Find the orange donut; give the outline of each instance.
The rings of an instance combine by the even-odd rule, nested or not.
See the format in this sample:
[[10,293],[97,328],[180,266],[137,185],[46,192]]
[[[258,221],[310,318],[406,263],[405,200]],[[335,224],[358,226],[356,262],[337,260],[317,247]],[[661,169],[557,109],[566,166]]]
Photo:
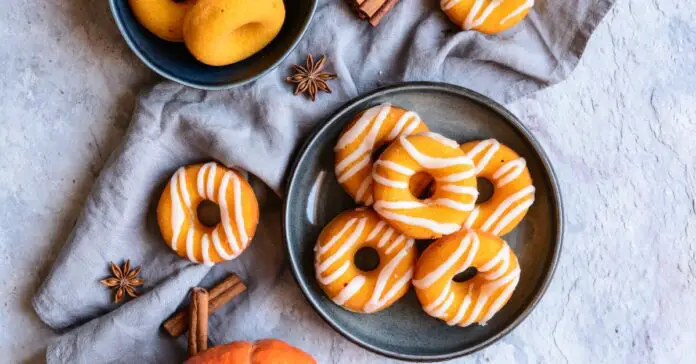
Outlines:
[[[222,261],[234,259],[248,247],[258,225],[259,209],[255,194],[246,180],[236,171],[225,167],[217,163],[212,162],[204,164],[197,164],[179,168],[170,179],[162,194],[157,208],[158,222],[163,239],[179,256],[187,258],[193,262],[211,265]],[[206,226],[199,221],[197,214],[197,206],[205,200],[209,200],[219,205],[220,211],[220,223],[213,227]]]
[[[434,317],[445,321],[449,325],[467,326],[474,323],[485,325],[509,300],[519,281],[520,269],[517,257],[505,241],[493,235],[466,229],[438,240],[426,249],[418,260],[413,282],[419,300],[425,312]],[[477,271],[474,277],[463,282],[454,282],[453,277],[471,267],[475,267]]]
[[515,151],[493,139],[476,141],[463,144],[461,148],[474,163],[477,177],[485,178],[493,184],[494,188],[493,193],[490,199],[476,206],[465,222],[464,227],[476,229],[499,236],[505,235],[516,227],[524,217],[535,200],[535,188],[524,158],[520,157]]
[[160,38],[168,41],[177,42],[183,42],[183,30],[184,18],[191,7],[195,4],[197,0],[185,0],[181,1],[167,0],[129,0],[129,4],[134,15],[139,22],[148,30]]
[[[474,208],[478,193],[473,163],[459,148],[459,144],[438,134],[427,132],[400,138],[386,149],[375,164],[373,174],[374,184],[373,191],[375,200],[374,208],[377,213],[395,228],[410,237],[420,239],[436,238],[456,232],[461,226]],[[435,179],[432,196],[426,199],[419,199],[409,189],[410,178],[420,173],[425,173]]]
[[[317,281],[324,292],[337,304],[350,311],[362,313],[373,313],[387,308],[400,298],[408,291],[417,257],[417,250],[413,240],[397,232],[370,210],[361,208],[341,213],[322,230],[315,247],[315,269]],[[353,261],[357,251],[364,247],[370,247],[376,250],[379,257],[379,264],[377,268],[368,272],[360,270]]]
[[[400,136],[413,134],[428,131],[427,127],[416,113],[388,104],[383,104],[371,108],[361,113],[350,123],[342,131],[335,149],[335,171],[338,181],[350,196],[358,203],[370,206],[373,202],[372,185],[373,154],[376,149],[394,140]],[[417,189],[425,189],[427,182],[418,182]]]
[[492,34],[504,31],[519,23],[522,19],[526,17],[529,11],[534,5],[534,0],[441,0],[440,4],[441,8],[449,18],[454,23],[464,30],[476,30],[488,34]]

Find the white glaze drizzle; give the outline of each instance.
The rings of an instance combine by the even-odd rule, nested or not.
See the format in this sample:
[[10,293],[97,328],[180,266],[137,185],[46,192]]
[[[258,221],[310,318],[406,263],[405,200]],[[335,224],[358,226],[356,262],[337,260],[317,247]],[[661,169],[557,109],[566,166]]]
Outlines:
[[378,236],[378,235],[387,224],[384,221],[380,220],[375,226],[368,236],[366,240],[367,241],[371,241]]
[[475,207],[467,218],[467,219],[464,224],[464,227],[469,228],[471,228],[476,220],[480,212],[480,207],[476,206],[478,207]]
[[186,171],[182,167],[175,172],[170,181],[170,198],[172,203],[171,214],[171,222],[173,230],[172,240],[170,242],[172,249],[176,250],[179,236],[185,219],[185,215],[178,192],[178,176]]
[[534,204],[534,197],[525,201],[514,208],[507,213],[499,222],[493,230],[493,235],[499,235],[502,230],[513,220],[526,211],[530,207]]
[[499,22],[499,26],[505,23],[511,19],[517,16],[526,10],[531,9],[534,5],[534,0],[526,0],[526,1],[512,12],[509,14]]
[[514,193],[509,196],[499,205],[498,205],[493,214],[491,214],[481,227],[481,231],[489,232],[492,225],[502,217],[502,219],[509,219],[510,212],[506,215],[502,214],[515,203],[531,195],[533,200],[533,195],[535,190],[534,186],[530,185]]
[[460,241],[458,248],[439,266],[434,270],[426,275],[422,278],[417,280],[413,280],[413,285],[418,288],[425,289],[433,285],[438,280],[448,271],[450,270],[466,251],[469,247],[472,241],[476,235],[473,231],[469,231]]
[[343,183],[349,179],[358,172],[367,166],[368,166],[371,160],[371,154],[365,154],[363,158],[356,163],[347,171],[343,173],[338,176],[338,182]]
[[382,176],[377,173],[373,173],[372,177],[374,182],[387,186],[395,188],[399,188],[403,189],[408,188],[408,182],[400,181],[396,181],[386,178]]
[[344,304],[358,292],[366,282],[366,277],[362,275],[356,275],[350,282],[347,286],[342,289],[339,293],[333,300],[336,304],[340,305]]
[[438,234],[447,235],[459,230],[460,226],[453,223],[439,223],[433,220],[425,218],[414,217],[406,215],[395,213],[388,210],[377,206],[385,201],[377,201],[374,205],[375,210],[379,211],[380,215],[388,219],[396,221],[415,226],[417,226],[428,229]]
[[353,218],[348,221],[344,227],[325,244],[321,246],[316,246],[314,250],[319,252],[319,254],[323,254],[327,251],[340,240],[351,227],[357,222],[357,218]]
[[[356,195],[356,200],[360,202],[360,201],[364,201],[364,197],[366,192],[369,190],[372,185],[373,179],[371,174],[369,174],[361,183],[361,184],[358,189]],[[369,198],[371,199],[371,192]],[[366,203],[367,206],[370,203]]]
[[411,176],[417,173],[413,170],[396,163],[389,161],[382,160],[378,160],[375,164],[375,168],[380,166],[385,168],[407,176]]
[[428,131],[428,132],[419,133],[418,135],[422,135],[430,138],[442,144],[452,148],[459,148],[459,144],[455,141],[444,136],[443,135]]
[[344,244],[332,255],[327,258],[317,267],[317,272],[322,273],[325,271],[343,255],[355,244],[361,235],[365,227],[367,220],[366,218],[361,218],[356,229]]
[[191,261],[196,263],[200,263],[200,261],[196,258],[193,250],[194,238],[194,230],[191,226],[189,228],[186,239],[186,250],[187,258]]
[[[380,130],[384,121],[388,115],[391,109],[391,105],[385,104],[368,110],[363,117],[369,113],[371,115],[373,114],[372,110],[379,108],[376,116],[373,121],[372,117],[365,121],[367,124],[372,123],[367,135],[362,141],[358,147],[336,165],[336,171],[339,181],[344,177],[339,173],[360,157],[367,153],[368,162],[371,156],[369,152],[373,150]],[[354,136],[348,144],[352,143],[360,134]],[[352,134],[353,127],[346,134]],[[362,116],[357,125],[363,121]],[[342,137],[339,141],[339,145],[341,145]]]
[[477,175],[481,173],[481,172],[489,163],[494,154],[500,149],[500,144],[497,140],[493,139],[489,139],[480,142],[466,154],[472,160],[485,149],[489,148],[479,162],[475,163],[474,173]]
[[492,177],[496,182],[496,189],[504,186],[518,178],[524,171],[526,167],[526,163],[525,159],[520,157],[504,164],[494,173]]
[[462,0],[441,0],[440,5],[442,10],[444,11],[448,10],[452,8],[460,2]]
[[[380,272],[372,295],[370,299],[363,308],[366,313],[373,312],[382,307],[392,297],[388,294],[382,299],[380,299],[387,283],[394,273],[399,264],[408,254],[413,242],[409,240],[409,244],[403,249],[393,258],[388,262]],[[393,292],[392,296],[407,282],[411,279],[413,273],[411,268],[404,277],[400,278],[404,283],[397,284],[390,290]],[[402,234],[395,241],[405,238]]]
[[231,176],[232,172],[228,171],[223,175],[218,195],[218,203],[220,208],[221,222],[225,236],[228,241],[233,252],[236,253],[241,250],[236,237],[233,232],[229,217],[230,215],[227,202],[226,196],[227,190]]
[[470,30],[479,26],[484,22],[497,7],[501,4],[503,0],[494,0],[489,3],[483,10],[480,15],[476,16],[478,13],[484,2],[484,0],[476,0],[476,1],[472,8],[465,19],[462,27],[466,30]]
[[316,275],[318,280],[322,284],[327,285],[333,282],[343,275],[349,268],[350,266],[350,261],[345,261],[343,265],[338,269],[332,273],[325,277],[323,277],[319,274]]
[[471,159],[466,157],[459,157],[443,158],[431,157],[423,154],[409,142],[403,135],[399,140],[401,144],[409,155],[412,158],[423,167],[427,169],[438,169],[445,168],[457,165],[473,165]]
[[477,188],[475,187],[465,186],[461,186],[449,184],[444,184],[440,186],[441,190],[452,192],[459,194],[464,194],[472,196],[474,199],[478,198],[479,192]]
[[378,248],[382,248],[387,242],[395,232],[396,231],[392,228],[390,226],[379,241],[378,244]]

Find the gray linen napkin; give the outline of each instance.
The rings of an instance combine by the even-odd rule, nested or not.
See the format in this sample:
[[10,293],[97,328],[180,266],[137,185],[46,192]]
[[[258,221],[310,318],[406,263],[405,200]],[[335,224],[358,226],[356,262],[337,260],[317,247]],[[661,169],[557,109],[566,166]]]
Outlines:
[[[95,183],[77,223],[54,266],[34,298],[34,309],[47,325],[66,332],[48,346],[47,362],[93,363],[104,362],[176,362],[185,356],[185,339],[172,340],[160,332],[160,324],[183,302],[191,285],[208,284],[234,271],[247,282],[250,290],[210,318],[211,341],[216,344],[231,340],[278,337],[313,353],[320,362],[340,361],[344,342],[317,318],[302,298],[284,262],[280,224],[280,208],[283,180],[295,148],[318,122],[349,99],[383,84],[415,80],[444,81],[468,87],[506,103],[566,78],[577,63],[591,33],[614,0],[541,0],[523,23],[502,35],[488,36],[473,32],[458,32],[439,9],[436,0],[402,0],[376,30],[357,18],[341,0],[321,0],[311,27],[292,55],[277,69],[253,84],[227,91],[210,92],[195,90],[165,81],[140,95],[128,133],[119,148],[112,154]],[[214,159],[249,172],[263,211],[258,231],[250,248],[237,260],[209,268],[180,259],[162,242],[155,218],[155,206],[165,183],[178,166]],[[290,86],[283,81],[291,63],[302,62],[306,53],[329,55],[329,67],[341,77],[331,83],[333,94],[322,94],[316,103],[292,95]],[[143,265],[144,295],[119,306],[112,305],[111,292],[97,282],[108,275],[108,263],[124,258]],[[353,351],[349,360],[367,362],[377,358],[365,351]]]

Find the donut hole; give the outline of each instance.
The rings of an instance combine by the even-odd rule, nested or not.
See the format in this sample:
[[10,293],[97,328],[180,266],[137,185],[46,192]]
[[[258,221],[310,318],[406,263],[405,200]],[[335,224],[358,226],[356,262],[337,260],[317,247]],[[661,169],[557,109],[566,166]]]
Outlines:
[[478,272],[477,268],[475,267],[470,267],[455,275],[451,280],[457,283],[462,283],[467,281],[475,277]]
[[485,178],[479,177],[477,179],[477,187],[479,194],[475,204],[481,204],[486,202],[491,199],[494,190],[494,186],[492,182]]
[[369,272],[375,270],[379,266],[380,262],[379,254],[375,248],[369,247],[361,247],[356,253],[354,257],[354,263],[356,267],[360,270],[364,272]]
[[371,156],[372,163],[378,160],[381,155],[386,149],[389,145],[390,144],[384,144],[380,146],[373,149]]
[[410,190],[415,197],[420,200],[424,200],[428,199],[432,197],[435,191],[436,183],[433,176],[426,172],[416,172],[410,179],[409,182],[409,186]]
[[219,224],[221,220],[220,208],[218,204],[212,201],[208,200],[204,200],[197,206],[197,216],[200,223],[205,226],[209,227],[213,227]]

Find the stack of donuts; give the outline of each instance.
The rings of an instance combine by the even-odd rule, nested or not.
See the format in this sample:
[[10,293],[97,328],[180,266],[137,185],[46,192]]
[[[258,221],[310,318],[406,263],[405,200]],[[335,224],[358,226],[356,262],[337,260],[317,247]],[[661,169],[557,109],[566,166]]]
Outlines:
[[[476,323],[483,325],[508,302],[520,278],[520,267],[515,253],[501,237],[516,228],[534,201],[534,187],[524,159],[511,149],[493,139],[466,142],[462,144],[431,131],[415,112],[384,103],[364,111],[355,117],[342,132],[335,147],[335,172],[339,183],[360,207],[341,213],[323,228],[315,247],[315,272],[318,283],[332,301],[350,311],[361,313],[372,313],[385,309],[401,298],[413,286],[425,312],[451,325],[466,326]],[[358,251],[365,248],[374,249],[379,257],[377,267],[371,270],[361,269],[356,265],[354,257]],[[478,193],[477,178],[489,180],[495,186],[492,196],[485,202],[477,203]],[[436,239],[419,255],[415,239]],[[467,280],[453,279],[464,272],[475,272]],[[384,151],[376,158],[376,151],[385,146]]]

